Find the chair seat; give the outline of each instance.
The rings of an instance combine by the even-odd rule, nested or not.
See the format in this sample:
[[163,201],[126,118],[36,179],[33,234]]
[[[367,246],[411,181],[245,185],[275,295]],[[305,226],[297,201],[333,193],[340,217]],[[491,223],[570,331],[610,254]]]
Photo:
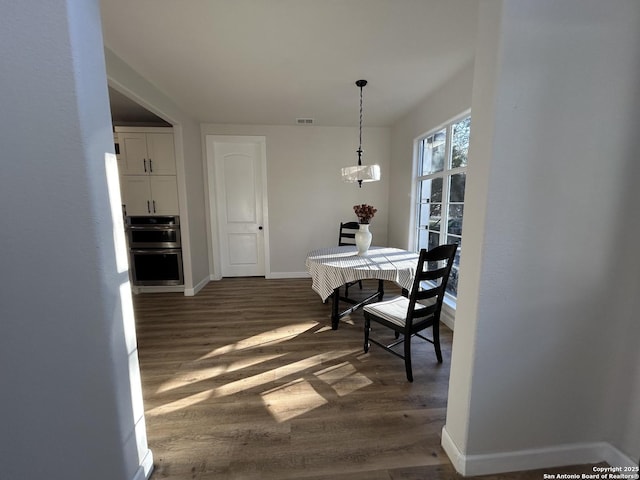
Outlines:
[[403,327],[406,323],[407,312],[409,305],[409,299],[402,296],[398,296],[389,300],[366,305],[364,311],[397,325]]
[[[366,305],[363,309],[373,315],[374,315],[398,326],[403,327],[406,325],[406,319],[409,306],[409,299],[402,296],[398,296],[389,300]],[[435,303],[435,300],[431,301],[425,301],[419,302],[421,305],[428,306]]]

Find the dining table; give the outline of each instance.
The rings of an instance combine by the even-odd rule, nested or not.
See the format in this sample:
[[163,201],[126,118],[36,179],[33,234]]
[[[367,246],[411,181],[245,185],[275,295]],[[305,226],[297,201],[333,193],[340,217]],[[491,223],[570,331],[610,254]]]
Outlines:
[[[332,329],[337,330],[340,319],[369,303],[382,300],[384,295],[384,281],[392,281],[406,291],[411,289],[415,274],[419,255],[417,253],[397,248],[373,246],[364,254],[358,254],[356,247],[351,245],[323,248],[315,250],[308,253],[305,263],[307,269],[312,279],[312,288],[324,302],[331,297],[332,301],[331,319]],[[376,291],[365,298],[357,300],[340,295],[340,288],[347,283],[367,279],[378,279],[378,287]],[[348,308],[340,310],[340,301],[350,304]]]

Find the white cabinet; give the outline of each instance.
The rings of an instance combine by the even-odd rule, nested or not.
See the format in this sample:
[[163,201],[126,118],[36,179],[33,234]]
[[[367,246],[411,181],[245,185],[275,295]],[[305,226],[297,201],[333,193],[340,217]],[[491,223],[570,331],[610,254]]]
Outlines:
[[176,175],[174,142],[172,133],[119,132],[118,136],[120,151],[120,158],[119,169],[121,175]]
[[119,148],[118,162],[123,206],[127,215],[179,215],[178,194],[174,142],[173,132],[163,128],[155,128],[145,129],[134,127],[116,127],[117,141]]
[[126,215],[130,216],[141,215],[179,215],[178,194],[176,176],[125,175],[121,177],[121,193]]

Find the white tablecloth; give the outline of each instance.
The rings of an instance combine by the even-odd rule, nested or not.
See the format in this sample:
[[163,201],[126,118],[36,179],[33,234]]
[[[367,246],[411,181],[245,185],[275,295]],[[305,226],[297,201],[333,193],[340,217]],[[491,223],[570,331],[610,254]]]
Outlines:
[[348,282],[365,279],[378,279],[392,281],[407,290],[411,290],[418,258],[417,253],[399,249],[383,247],[371,247],[367,255],[359,256],[355,246],[341,246],[315,250],[308,254],[305,264],[313,280],[312,287],[320,296],[324,300],[330,296],[334,290]]

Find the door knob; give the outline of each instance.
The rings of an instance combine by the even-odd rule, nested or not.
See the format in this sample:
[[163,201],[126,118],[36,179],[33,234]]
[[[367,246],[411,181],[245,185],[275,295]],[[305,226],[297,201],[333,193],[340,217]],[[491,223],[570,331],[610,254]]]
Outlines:
[[263,230],[263,226],[259,226],[258,228],[259,230]]

